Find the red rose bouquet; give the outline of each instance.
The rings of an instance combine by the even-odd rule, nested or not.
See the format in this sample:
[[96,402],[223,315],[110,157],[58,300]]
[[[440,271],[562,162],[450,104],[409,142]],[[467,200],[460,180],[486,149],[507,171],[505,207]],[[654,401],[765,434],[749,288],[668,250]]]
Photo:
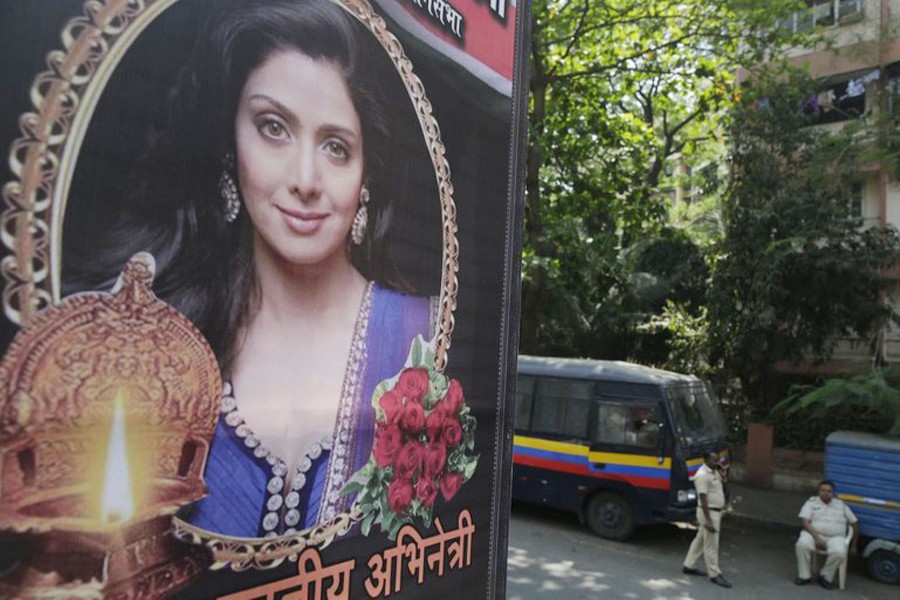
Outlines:
[[462,387],[457,380],[448,378],[434,369],[434,356],[419,337],[413,343],[407,367],[394,379],[383,381],[373,392],[372,402],[376,415],[376,427],[371,457],[366,465],[356,473],[344,489],[344,494],[357,493],[356,504],[363,513],[361,528],[365,536],[376,523],[393,540],[401,526],[419,517],[427,528],[431,525],[435,504],[440,496],[445,501],[451,500],[465,481],[472,477],[479,457],[474,454],[474,434],[476,422],[464,400]]

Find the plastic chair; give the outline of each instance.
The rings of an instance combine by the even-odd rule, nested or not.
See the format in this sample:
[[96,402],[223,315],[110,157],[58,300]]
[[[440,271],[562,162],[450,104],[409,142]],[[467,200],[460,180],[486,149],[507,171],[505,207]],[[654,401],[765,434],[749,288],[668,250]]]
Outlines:
[[[838,588],[843,591],[846,586],[846,579],[847,567],[849,560],[849,549],[853,536],[853,531],[852,527],[848,527],[848,531],[845,537],[845,544],[847,551],[844,559],[839,565],[837,572],[837,578]],[[827,551],[816,549],[812,556],[811,572],[815,573],[819,572],[818,560],[818,556],[827,557]]]

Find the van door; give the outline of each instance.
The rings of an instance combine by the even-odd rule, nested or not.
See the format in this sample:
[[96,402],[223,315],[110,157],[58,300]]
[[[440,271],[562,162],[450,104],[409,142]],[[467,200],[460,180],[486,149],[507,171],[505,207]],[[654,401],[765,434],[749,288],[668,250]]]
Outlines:
[[664,429],[659,426],[662,421],[661,406],[648,399],[631,399],[602,397],[594,403],[596,413],[593,420],[592,441],[589,457],[591,472],[603,481],[600,499],[592,499],[585,512],[590,526],[598,533],[606,537],[618,538],[635,525],[654,521],[653,511],[665,509],[670,485],[670,460],[664,456],[661,464],[659,459],[664,445]]
[[[574,511],[580,510],[580,491],[591,480],[587,470],[587,457],[589,450],[589,425],[593,382],[585,380],[540,377],[535,380],[533,403],[527,430],[517,425],[514,449],[514,498]],[[528,401],[522,394],[519,401],[524,403]]]
[[540,472],[528,463],[524,442],[531,437],[531,427],[534,399],[535,377],[520,374],[517,378],[516,393],[514,439],[512,497],[516,500],[532,503],[540,503],[543,495]]

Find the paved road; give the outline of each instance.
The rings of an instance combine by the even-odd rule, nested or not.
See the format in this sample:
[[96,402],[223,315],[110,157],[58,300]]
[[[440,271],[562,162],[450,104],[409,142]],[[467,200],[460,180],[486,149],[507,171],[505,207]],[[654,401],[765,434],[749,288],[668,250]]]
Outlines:
[[640,529],[632,540],[626,543],[611,542],[592,535],[571,515],[516,503],[511,512],[507,593],[507,600],[605,599],[662,600],[744,599],[789,600],[822,599],[833,595],[835,599],[895,600],[900,594],[900,587],[881,584],[871,580],[864,574],[861,562],[851,562],[846,592],[827,592],[818,586],[796,587],[792,582],[795,576],[794,539],[792,534],[725,523],[721,542],[720,565],[735,587],[730,590],[719,588],[705,578],[684,576],[680,571],[683,558],[694,534],[694,530],[668,525],[656,526]]

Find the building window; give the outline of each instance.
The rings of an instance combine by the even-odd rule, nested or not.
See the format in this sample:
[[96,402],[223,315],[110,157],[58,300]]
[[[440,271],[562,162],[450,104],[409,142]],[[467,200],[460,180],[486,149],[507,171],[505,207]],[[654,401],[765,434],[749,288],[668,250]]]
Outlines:
[[863,0],[837,0],[837,6],[838,22],[847,22],[863,17],[863,12],[864,4]]
[[866,71],[855,72],[827,78],[819,82],[819,91],[811,95],[802,102],[802,110],[813,119],[811,124],[818,125],[838,122],[858,118],[866,112],[866,100],[868,88],[879,80],[882,74],[881,70],[876,68]]
[[851,218],[856,219],[862,219],[864,215],[864,187],[862,183],[853,183],[850,194],[848,198],[848,213]]
[[888,113],[896,117],[900,117],[900,76],[895,75],[889,80],[887,85],[888,101]]
[[795,32],[800,32],[818,26],[832,26],[855,22],[863,17],[864,0],[806,0],[807,9],[797,12],[781,22],[781,26]]
[[814,117],[814,124],[828,124],[857,118],[864,114],[866,105],[866,93],[865,84],[860,84],[854,80],[850,80],[829,87],[817,94],[805,107],[808,113]]

